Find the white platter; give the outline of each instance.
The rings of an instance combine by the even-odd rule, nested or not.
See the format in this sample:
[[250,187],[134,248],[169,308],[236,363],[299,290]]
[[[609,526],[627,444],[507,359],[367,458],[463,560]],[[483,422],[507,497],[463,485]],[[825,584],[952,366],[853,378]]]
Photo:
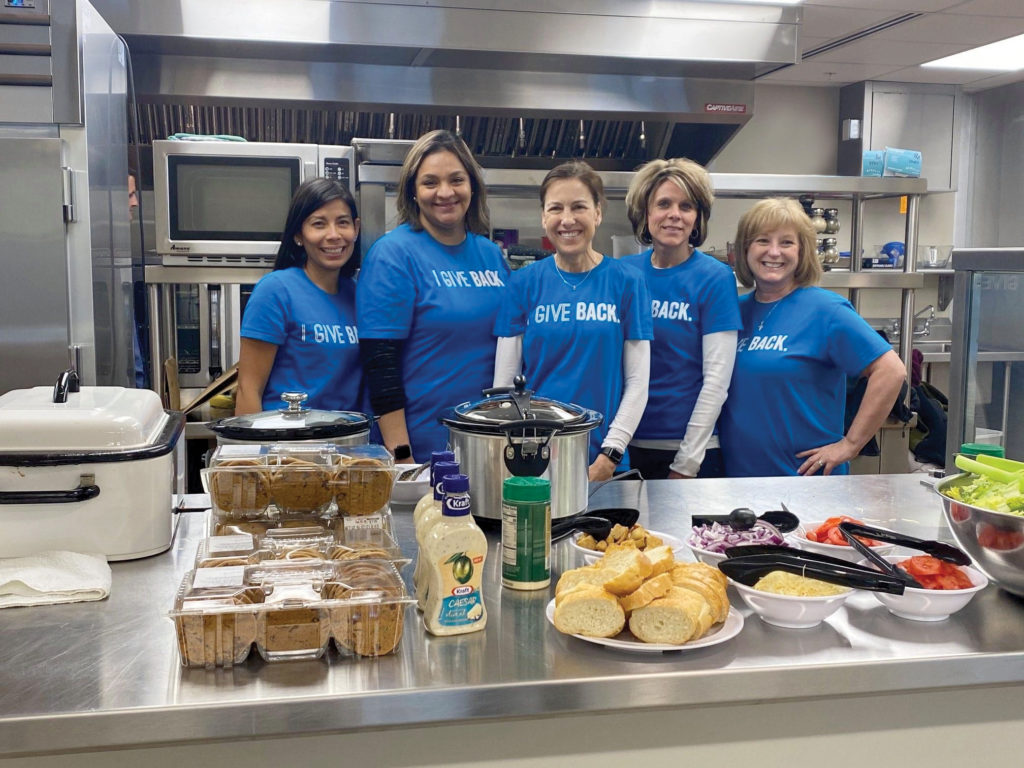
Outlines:
[[[679,645],[671,644],[645,643],[636,639],[626,630],[612,638],[593,637],[575,634],[571,636],[587,642],[629,652],[642,653],[655,653],[693,650],[723,643],[733,638],[742,630],[744,623],[743,615],[731,606],[726,619],[722,624],[714,627],[700,639]],[[551,599],[546,608],[546,618],[554,626],[555,599]]]

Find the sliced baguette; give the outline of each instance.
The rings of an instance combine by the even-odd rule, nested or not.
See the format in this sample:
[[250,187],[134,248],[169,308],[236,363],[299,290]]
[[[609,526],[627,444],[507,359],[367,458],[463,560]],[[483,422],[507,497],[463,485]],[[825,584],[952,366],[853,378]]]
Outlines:
[[625,624],[625,614],[616,597],[598,586],[582,583],[565,591],[556,605],[553,618],[556,629],[562,633],[583,635],[593,637],[613,637],[621,632]]
[[651,577],[664,573],[670,572],[673,568],[675,564],[675,559],[671,547],[663,545],[644,550],[645,556],[651,561],[652,569]]
[[659,598],[632,613],[629,620],[630,631],[643,642],[679,645],[689,641],[699,630],[699,619],[701,600],[690,592],[682,596]]
[[597,566],[587,566],[565,571],[559,579],[556,585],[556,600],[566,591],[580,584],[584,583],[603,587],[604,583],[617,574],[613,571]]
[[635,591],[619,598],[620,604],[627,614],[644,606],[667,593],[673,585],[671,574],[663,573],[646,581]]
[[689,575],[683,575],[673,579],[675,588],[689,591],[697,595],[708,604],[713,621],[716,623],[724,620],[728,613],[728,599],[717,583],[709,584],[698,577]]
[[697,625],[693,635],[689,640],[696,640],[703,636],[715,622],[712,606],[704,598],[682,587],[673,586],[663,599],[681,600],[688,605]]
[[650,560],[640,551],[629,547],[621,547],[617,545],[610,548],[603,558],[596,565],[615,574],[603,584],[604,589],[618,596],[626,595],[638,589],[651,574],[652,568]]

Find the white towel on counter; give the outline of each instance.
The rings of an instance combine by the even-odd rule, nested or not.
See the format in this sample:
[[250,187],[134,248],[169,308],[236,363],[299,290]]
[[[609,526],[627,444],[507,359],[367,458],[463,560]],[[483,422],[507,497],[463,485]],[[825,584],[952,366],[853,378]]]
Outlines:
[[111,570],[104,555],[59,551],[49,551],[23,557],[0,559],[0,608],[43,605],[60,603],[101,600],[109,596],[111,585]]

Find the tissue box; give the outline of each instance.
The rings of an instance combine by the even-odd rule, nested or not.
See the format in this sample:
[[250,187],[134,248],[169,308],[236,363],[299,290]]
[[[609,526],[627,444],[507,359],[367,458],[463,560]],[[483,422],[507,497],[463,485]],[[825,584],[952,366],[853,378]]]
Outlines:
[[883,174],[885,151],[868,150],[863,152],[862,159],[862,176],[869,177],[881,177]]
[[882,175],[890,177],[911,177],[916,178],[920,177],[922,156],[920,151],[886,147],[884,154],[884,165]]

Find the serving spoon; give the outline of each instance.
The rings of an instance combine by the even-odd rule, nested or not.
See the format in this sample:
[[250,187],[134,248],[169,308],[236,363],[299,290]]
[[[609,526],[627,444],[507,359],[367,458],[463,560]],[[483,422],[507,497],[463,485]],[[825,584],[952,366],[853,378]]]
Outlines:
[[759,519],[772,525],[782,533],[787,533],[796,529],[799,525],[799,519],[792,513],[787,510],[781,510],[767,511],[759,516],[752,510],[748,508],[738,508],[733,510],[727,515],[692,515],[692,522],[693,526],[704,525],[709,525],[716,522],[738,531],[748,530],[754,526]]

